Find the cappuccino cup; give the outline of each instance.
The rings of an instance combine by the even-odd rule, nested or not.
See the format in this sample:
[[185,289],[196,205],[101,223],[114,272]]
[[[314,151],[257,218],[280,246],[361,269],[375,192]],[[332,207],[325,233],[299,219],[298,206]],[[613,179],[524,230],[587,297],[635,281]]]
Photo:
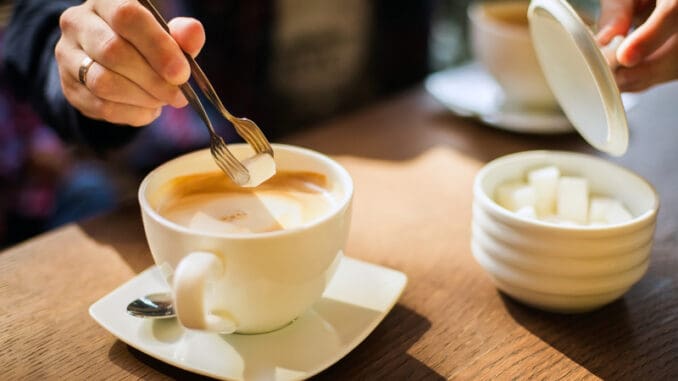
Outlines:
[[[149,173],[141,183],[138,194],[145,233],[154,261],[171,287],[178,320],[186,328],[224,333],[264,333],[283,327],[302,314],[321,297],[341,259],[348,235],[353,191],[352,179],[341,165],[321,153],[294,146],[273,144],[277,173],[270,179],[256,188],[242,188],[233,183],[216,165],[208,149],[194,152],[169,161]],[[254,154],[251,147],[245,144],[228,145],[234,155],[241,160]]]
[[472,2],[468,9],[470,44],[473,56],[495,80],[504,94],[499,94],[497,101],[504,109],[558,110],[558,104],[546,81],[535,52],[530,34],[527,13],[529,0],[509,0],[505,1],[491,0],[479,1]]

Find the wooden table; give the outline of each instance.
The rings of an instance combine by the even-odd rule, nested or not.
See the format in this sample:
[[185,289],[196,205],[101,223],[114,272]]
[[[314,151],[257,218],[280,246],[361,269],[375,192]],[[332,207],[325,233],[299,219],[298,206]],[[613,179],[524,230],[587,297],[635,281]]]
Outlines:
[[[471,187],[475,172],[490,159],[512,152],[543,148],[594,152],[576,134],[538,137],[509,133],[455,117],[418,87],[379,104],[288,138],[285,142],[310,147],[335,156],[353,174],[356,189],[352,227],[346,255],[404,271],[410,280],[398,304],[370,336],[351,353],[317,377],[321,379],[570,379],[658,380],[678,378],[678,149],[678,127],[675,122],[676,92],[658,90],[647,95],[629,115],[632,131],[629,153],[617,161],[643,175],[658,188],[662,201],[650,270],[623,298],[594,312],[578,315],[559,315],[528,308],[499,293],[469,252]],[[55,230],[0,253],[0,379],[184,379],[196,376],[164,364],[125,345],[88,317],[88,306],[153,263],[143,235],[138,207],[134,203],[112,214]]]

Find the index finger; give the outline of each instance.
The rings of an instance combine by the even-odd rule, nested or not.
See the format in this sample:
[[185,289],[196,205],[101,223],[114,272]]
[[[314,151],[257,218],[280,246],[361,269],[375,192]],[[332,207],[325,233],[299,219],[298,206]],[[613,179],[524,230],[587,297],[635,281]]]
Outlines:
[[618,35],[626,35],[632,25],[634,14],[634,0],[601,0],[600,4],[601,8],[600,15],[598,23],[599,31],[596,37],[598,41],[601,45],[605,45],[609,43],[612,38]]
[[157,73],[170,83],[178,85],[186,82],[190,75],[190,69],[182,50],[173,38],[162,27],[148,10],[135,0],[103,0],[94,2],[93,10],[103,19],[107,22],[112,29],[135,47]]
[[676,21],[678,18],[678,6],[673,2],[657,2],[657,6],[646,21],[635,30],[620,47],[618,55],[620,62],[626,66],[633,66],[639,63],[643,58],[648,56],[661,47],[678,33],[678,27]]

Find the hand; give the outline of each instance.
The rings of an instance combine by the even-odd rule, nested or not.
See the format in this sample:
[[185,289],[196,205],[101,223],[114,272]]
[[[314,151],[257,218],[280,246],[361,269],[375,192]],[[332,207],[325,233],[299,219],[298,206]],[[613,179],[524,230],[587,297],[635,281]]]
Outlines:
[[[182,50],[196,57],[205,42],[204,28],[197,20],[189,18],[176,18],[169,22],[171,36],[167,34],[151,13],[135,0],[89,0],[81,5],[72,7],[63,12],[60,19],[62,35],[55,48],[55,53],[63,90],[67,100],[85,116],[114,123],[135,126],[147,125],[158,117],[164,104],[182,108],[188,103],[177,86],[187,81],[190,75],[189,65],[183,54]],[[78,73],[81,62],[88,56],[95,61],[87,72],[85,84],[80,83]]]
[[617,59],[621,66],[615,73],[617,82],[622,91],[639,91],[663,82],[678,79],[678,31],[678,2],[671,0],[601,0],[601,16],[599,22],[600,31],[597,36],[598,41],[601,45],[605,45],[616,35],[627,35],[631,27],[638,26],[635,30],[629,34],[617,51]]

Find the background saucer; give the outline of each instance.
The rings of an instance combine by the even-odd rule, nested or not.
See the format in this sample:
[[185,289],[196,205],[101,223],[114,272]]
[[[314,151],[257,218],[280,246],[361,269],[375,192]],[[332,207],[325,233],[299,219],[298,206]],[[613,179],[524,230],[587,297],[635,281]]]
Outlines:
[[100,325],[127,344],[153,357],[177,367],[193,372],[221,379],[238,380],[292,380],[308,378],[329,367],[350,352],[372,332],[396,303],[407,282],[406,274],[351,258],[344,257],[321,299],[305,314],[286,327],[270,333],[254,335],[223,335],[183,329],[176,319],[146,320],[132,317],[125,312],[126,304],[143,294],[167,291],[167,286],[157,267],[153,266],[94,303],[90,308],[90,314]]
[[[563,113],[558,110],[552,112],[531,110],[503,109],[498,101],[502,96],[502,90],[490,75],[476,62],[471,62],[460,66],[451,68],[431,74],[425,81],[425,87],[430,94],[453,112],[461,116],[475,118],[490,126],[515,132],[537,134],[556,134],[573,132],[574,129]],[[636,100],[635,96],[631,94],[622,94],[622,100],[627,111],[635,104]]]
[[456,114],[463,116],[476,118],[489,125],[516,132],[548,134],[572,132],[573,128],[563,113],[558,111],[506,110],[502,109],[498,100],[502,98],[502,92],[499,86],[478,63],[473,62],[465,65],[444,70],[430,75],[425,82],[425,86],[429,93]]

